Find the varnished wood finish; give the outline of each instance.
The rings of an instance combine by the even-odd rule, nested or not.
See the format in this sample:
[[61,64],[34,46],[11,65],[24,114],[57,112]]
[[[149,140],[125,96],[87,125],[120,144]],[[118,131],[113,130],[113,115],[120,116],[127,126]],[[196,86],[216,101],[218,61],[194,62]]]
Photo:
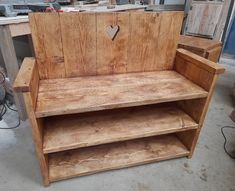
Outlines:
[[63,13],[60,17],[61,32],[65,65],[66,76],[75,77],[77,76],[96,75],[96,19],[95,14],[79,14],[75,13],[73,14],[67,13]]
[[214,62],[218,62],[221,52],[222,48],[220,45],[219,47],[217,47],[211,50],[208,50],[206,53],[206,58]]
[[[32,36],[40,77],[40,79],[49,79],[67,77],[72,77],[92,75],[109,74],[132,72],[140,72],[156,70],[172,69],[175,55],[175,50],[178,43],[179,34],[183,17],[183,12],[168,12],[154,13],[132,12],[120,12],[118,13],[38,13],[30,14],[29,20],[32,32]],[[118,25],[120,29],[114,40],[111,40],[106,31],[107,27]]]
[[45,120],[44,137],[44,153],[56,152],[71,149],[108,143],[133,139],[152,136],[197,128],[198,124],[193,121],[189,116],[174,106],[161,106],[156,105],[152,106],[144,106],[119,110],[99,112],[82,114],[78,115],[62,116],[50,117]]
[[181,49],[177,49],[177,57],[175,58],[179,57],[183,58],[186,61],[190,62],[198,67],[208,71],[209,72],[213,74],[219,74],[224,73],[225,69],[222,66],[211,61],[201,57],[195,54],[194,54],[187,50]]
[[[15,89],[24,93],[28,113],[32,128],[32,132],[45,186],[57,180],[90,174],[106,170],[115,169],[183,156],[192,156],[208,107],[219,74],[225,72],[223,67],[183,49],[176,49],[183,13],[177,12],[145,13],[141,12],[123,13],[42,13],[30,14],[30,21],[36,55],[36,65],[34,60],[26,58],[15,83]],[[111,39],[106,30],[109,25],[120,27],[115,39]],[[27,66],[32,62],[32,66]]]
[[35,71],[37,66],[36,65],[35,60],[34,58],[26,57],[23,62],[21,66],[21,68],[15,80],[13,87],[15,92],[28,92],[30,91],[32,87],[31,86],[32,80],[34,76]]
[[36,116],[41,117],[65,114],[77,113],[100,110],[134,106],[166,102],[188,99],[202,98],[207,96],[207,92],[190,81],[173,71],[159,71],[155,72],[134,73],[126,74],[120,74],[109,76],[97,76],[48,80],[40,80],[36,112]]
[[194,131],[182,132],[176,134],[186,146],[190,149],[190,153],[189,157],[192,157],[193,152],[195,148],[205,117],[215,86],[219,74],[224,73],[224,68],[221,66],[211,61],[205,59],[187,51],[188,50],[178,49],[175,61],[175,70],[187,78],[191,81],[195,83],[209,92],[208,96],[206,98],[189,100],[185,100],[178,102],[179,106],[188,114],[199,124],[199,128]]
[[57,181],[62,179],[69,178],[91,174],[107,170],[116,169],[149,163],[151,162],[186,156],[190,153],[185,146],[178,140],[176,136],[172,135],[164,135],[162,136],[154,137],[150,138],[140,139],[124,142],[109,144],[69,151],[52,154],[49,154],[49,175],[50,181]]
[[49,13],[50,15],[42,13],[37,14],[29,14],[30,25],[32,32],[32,38],[35,51],[35,54],[39,71],[40,77],[42,79],[54,78],[58,78],[65,77],[65,67],[63,51],[61,32],[60,21],[58,13]]
[[34,111],[34,105],[30,92],[28,92],[23,94],[24,96],[25,103],[29,121],[31,126],[33,138],[37,156],[38,158],[40,168],[43,180],[43,184],[46,186],[50,185],[49,184],[49,171],[48,166],[47,155],[44,155],[42,151],[43,143],[43,119],[36,119]]

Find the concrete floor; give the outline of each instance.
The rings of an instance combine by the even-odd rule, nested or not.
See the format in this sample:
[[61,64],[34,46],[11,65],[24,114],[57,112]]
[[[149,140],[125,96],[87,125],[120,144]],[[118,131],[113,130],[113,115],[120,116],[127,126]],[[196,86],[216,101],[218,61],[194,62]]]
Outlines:
[[[112,191],[169,191],[179,190],[196,191],[200,190],[205,191],[209,190],[214,191],[235,191],[235,161],[227,156],[223,149],[223,138],[219,129],[225,125],[235,125],[228,117],[233,108],[233,99],[231,95],[231,89],[232,85],[235,80],[235,67],[225,65],[227,71],[220,79],[217,85],[215,93],[213,97],[199,141],[196,148],[195,153],[192,159],[183,158],[166,161],[124,169],[106,172],[88,176],[52,183],[49,187],[44,188],[41,183],[41,178],[29,127],[27,122],[22,123],[20,127],[14,130],[0,130],[0,191],[40,191],[44,190],[49,191],[103,191],[107,190]],[[13,125],[17,115],[11,112],[0,122],[0,126],[6,126],[5,121],[9,125]],[[230,135],[229,139],[234,142],[235,132],[231,130],[225,132]]]

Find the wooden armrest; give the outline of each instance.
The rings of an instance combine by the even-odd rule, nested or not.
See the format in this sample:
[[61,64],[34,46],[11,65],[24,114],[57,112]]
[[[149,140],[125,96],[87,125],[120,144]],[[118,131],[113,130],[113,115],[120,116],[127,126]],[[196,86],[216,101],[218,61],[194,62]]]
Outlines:
[[197,55],[187,50],[183,49],[177,49],[176,55],[176,59],[177,57],[181,57],[184,60],[195,65],[200,68],[206,70],[211,73],[215,74],[219,74],[224,73],[225,69],[220,65],[204,58]]
[[32,91],[32,83],[36,81],[37,86],[38,84],[39,78],[38,71],[36,65],[35,58],[30,57],[26,57],[23,62],[15,80],[13,87],[14,91],[17,92],[28,92]]

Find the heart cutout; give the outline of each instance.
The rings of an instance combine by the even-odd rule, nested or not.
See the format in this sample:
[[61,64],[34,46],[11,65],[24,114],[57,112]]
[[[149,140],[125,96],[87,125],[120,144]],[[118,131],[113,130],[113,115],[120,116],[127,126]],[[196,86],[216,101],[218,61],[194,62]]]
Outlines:
[[108,35],[111,39],[111,40],[115,40],[114,39],[116,36],[119,30],[119,26],[118,25],[114,26],[110,25],[111,26],[106,27],[106,31]]

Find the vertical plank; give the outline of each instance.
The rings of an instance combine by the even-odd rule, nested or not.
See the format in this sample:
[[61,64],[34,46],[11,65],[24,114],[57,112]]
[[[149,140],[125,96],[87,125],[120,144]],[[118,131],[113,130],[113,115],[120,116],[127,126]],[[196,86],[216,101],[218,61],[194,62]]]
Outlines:
[[144,37],[142,37],[144,41],[144,47],[143,45],[144,50],[143,51],[145,54],[143,62],[144,66],[144,71],[149,71],[158,70],[162,68],[160,66],[159,68],[157,56],[159,54],[156,52],[158,45],[159,34],[160,22],[160,17],[159,13],[154,13],[156,14],[145,14],[145,22],[144,33]]
[[144,67],[145,49],[147,48],[147,44],[144,41],[148,39],[143,39],[144,32],[145,26],[145,14],[132,12],[130,15],[130,38],[129,45],[128,60],[127,71],[130,72],[135,72],[144,71]]
[[[36,55],[37,58],[37,53],[40,58],[41,62],[38,63],[38,65],[42,65],[46,68],[42,70],[46,71],[46,75],[43,74],[41,78],[43,79],[52,78],[60,78],[65,77],[65,69],[63,51],[62,42],[59,13],[37,13],[33,15],[35,21],[34,25],[36,24],[36,32],[37,34],[34,34],[34,30],[32,30],[32,35],[34,36],[36,35],[36,41],[39,41],[35,44],[41,44],[39,49],[38,47]],[[42,67],[39,67],[40,71]],[[33,41],[34,43],[34,39],[33,37]]]
[[218,62],[221,52],[222,47],[220,46],[217,47],[207,51],[206,54],[207,59],[213,61],[214,62]]
[[218,75],[210,72],[201,68],[199,67],[201,66],[194,64],[195,60],[188,61],[183,59],[183,57],[179,54],[177,54],[175,61],[175,70],[187,78],[191,81],[208,91],[208,95],[207,98],[188,100],[179,101],[178,104],[184,111],[188,114],[199,124],[199,128],[195,131],[182,132],[178,133],[177,134],[177,135],[186,146],[190,149],[190,153],[189,158],[191,158],[196,146],[197,141],[204,121],[213,92],[214,91],[216,82],[218,78]]
[[127,68],[128,72],[135,72],[148,71],[159,70],[172,69],[177,45],[179,39],[179,35],[181,28],[183,16],[183,12],[173,12],[151,13],[131,13],[130,18],[130,36],[128,57],[129,57],[128,67]]
[[[166,65],[167,65],[166,69],[173,69],[174,61],[176,53],[176,49],[178,45],[182,23],[184,15],[184,13],[182,12],[170,12],[171,16],[173,19],[171,25],[171,29],[170,33],[168,37],[167,53],[166,57],[167,57]],[[164,24],[163,22],[162,24]]]
[[47,155],[45,155],[44,156],[42,147],[43,143],[43,137],[42,139],[43,131],[42,133],[43,129],[42,124],[43,123],[42,119],[36,119],[34,111],[34,104],[30,92],[26,93],[24,93],[24,98],[28,115],[29,121],[31,125],[32,133],[33,138],[37,155],[43,180],[44,185],[47,186],[49,185],[49,177],[48,164]]
[[159,35],[158,42],[158,46],[156,52],[157,52],[156,59],[158,60],[157,65],[161,66],[161,69],[171,69],[173,68],[173,64],[176,52],[176,48],[179,40],[179,36],[182,23],[183,15],[183,13],[177,12],[165,12],[161,13],[161,18]]
[[66,13],[61,13],[60,15],[61,29],[63,48],[65,61],[66,77],[72,77],[88,75],[96,75],[96,19],[94,13],[72,13],[74,14]]
[[[48,69],[47,64],[48,66],[48,61],[46,55],[45,48],[44,50],[43,36],[38,34],[41,32],[39,31],[37,25],[41,25],[43,24],[42,20],[37,20],[37,24],[36,22],[35,15],[34,13],[31,14],[29,14],[29,20],[31,31],[32,35],[31,33],[32,38],[35,55],[37,62],[40,78],[41,79],[47,79],[49,78]],[[42,30],[41,33],[43,32]]]
[[189,13],[186,33],[196,34],[208,36],[212,37],[214,34],[216,27],[217,23],[218,23],[222,8],[222,5],[224,5],[220,2],[193,2],[192,5],[192,9]]
[[[10,31],[9,26],[3,25],[1,26],[0,27],[0,48],[3,58],[7,72],[7,74],[9,78],[11,86],[13,85],[13,81],[14,82],[19,69],[19,65],[17,59],[13,42]],[[27,118],[23,96],[21,93],[17,93],[13,92],[14,99],[17,110],[18,108],[18,113],[21,119],[22,120],[26,120]]]
[[[97,74],[105,74],[122,73],[126,73],[127,57],[128,40],[129,30],[129,13],[100,13],[102,14],[97,13]],[[119,30],[116,36],[113,41],[108,35],[107,32],[107,27],[110,26],[117,26],[115,25],[119,26]]]
[[129,33],[129,13],[125,12],[123,13],[115,13],[116,15],[116,26],[117,24],[120,28],[119,32],[115,39],[115,45],[113,46],[114,58],[113,73],[126,73],[127,67],[128,57],[127,50],[128,52]]

